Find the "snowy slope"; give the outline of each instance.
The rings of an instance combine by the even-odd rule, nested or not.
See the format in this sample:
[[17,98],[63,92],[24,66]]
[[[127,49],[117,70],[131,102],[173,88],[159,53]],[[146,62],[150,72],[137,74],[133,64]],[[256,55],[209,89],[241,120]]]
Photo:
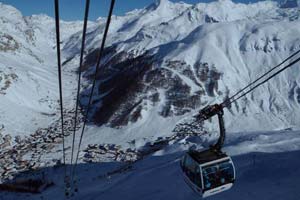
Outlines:
[[[185,118],[189,119],[193,113],[209,103],[221,102],[226,96],[230,95],[293,52],[299,49],[299,12],[297,7],[283,8],[274,2],[260,2],[253,4],[237,4],[227,0],[192,5],[183,3],[173,3],[167,0],[161,0],[142,9],[130,12],[123,16],[114,16],[112,22],[107,44],[112,49],[107,58],[103,73],[103,80],[110,76],[112,81],[108,85],[100,86],[101,80],[97,83],[99,89],[94,99],[94,111],[96,120],[87,129],[85,144],[92,142],[103,142],[127,145],[129,141],[136,140],[136,147],[142,145],[148,140],[153,140],[158,137],[171,135],[175,124]],[[2,36],[1,67],[2,75],[7,82],[1,81],[4,92],[0,94],[1,102],[1,123],[5,126],[3,134],[28,135],[41,127],[45,127],[60,116],[57,113],[58,105],[57,74],[55,52],[55,39],[53,18],[43,15],[25,17],[13,7],[1,3],[1,32]],[[300,99],[299,67],[296,65],[235,104],[230,111],[225,111],[226,128],[230,131],[276,130],[290,127],[299,128]],[[69,60],[64,66],[64,86],[67,108],[73,109],[76,85],[76,68],[78,64],[82,22],[61,22],[62,36],[63,62]],[[82,91],[83,96],[82,104],[89,91],[90,82],[87,75],[93,72],[94,61],[95,57],[93,51],[99,47],[105,24],[105,18],[100,18],[95,22],[89,22],[87,41],[87,69],[84,73],[84,84],[88,88]],[[123,74],[125,76],[132,76],[136,86],[123,80],[122,84],[115,84]],[[140,67],[148,66],[141,74],[135,74],[135,69],[144,69]],[[106,107],[114,113],[109,116],[101,109]],[[208,128],[215,130],[214,122],[206,124]],[[127,65],[132,61],[137,61],[136,66]],[[126,107],[137,106],[129,112]],[[120,98],[118,92],[127,92]],[[99,127],[99,121],[105,126]],[[123,113],[129,114],[124,118]],[[110,93],[111,87],[115,91]]]
[[[58,86],[56,56],[54,20],[46,15],[34,15],[29,17],[25,17],[17,10],[11,6],[0,3],[0,23],[1,29],[0,33],[1,37],[0,46],[0,72],[2,90],[0,95],[1,107],[0,105],[1,120],[0,124],[4,126],[3,133],[14,135],[29,135],[39,128],[48,126],[50,122],[57,118],[56,114],[58,106]],[[62,22],[62,40],[66,40],[74,33],[80,30],[82,26],[82,22]],[[65,77],[66,92],[70,87],[68,84],[70,78]]]
[[[260,199],[269,200],[274,199],[295,200],[299,199],[299,178],[300,173],[299,168],[299,143],[300,135],[299,131],[281,131],[277,132],[259,132],[253,133],[254,136],[248,133],[237,133],[230,135],[229,139],[226,145],[226,150],[233,155],[233,159],[237,172],[237,179],[234,186],[231,190],[225,192],[209,198],[216,200],[223,199],[227,200],[239,198],[245,200]],[[108,171],[119,167],[118,163],[85,164],[80,166],[79,185],[79,192],[70,199],[86,199],[90,200],[103,199],[111,200],[116,199],[134,200],[139,199],[172,199],[181,200],[186,199],[195,200],[200,198],[185,184],[179,166],[179,160],[187,147],[183,141],[172,145],[137,163],[127,172],[117,173],[109,177],[105,175]],[[55,181],[55,186],[41,194],[28,196],[20,194],[17,196],[7,193],[3,193],[2,197],[8,200],[13,199],[63,199],[63,184],[62,176],[63,168],[47,169],[47,173],[53,173],[50,178]],[[273,138],[269,141],[267,138]]]
[[[275,65],[292,53],[299,49],[299,7],[283,8],[275,2],[265,1],[247,5],[234,3],[228,0],[191,5],[182,3],[174,3],[166,0],[155,3],[143,9],[134,11],[123,16],[115,16],[112,21],[108,43],[107,56],[98,79],[92,120],[94,124],[88,127],[87,141],[93,141],[97,135],[101,135],[100,141],[104,141],[124,144],[124,141],[136,140],[141,141],[160,136],[170,136],[175,123],[185,118],[189,119],[194,112],[209,104],[222,101]],[[278,130],[291,127],[299,129],[300,110],[299,65],[295,65],[232,106],[231,111],[225,110],[226,129],[230,131],[237,131]],[[89,28],[88,43],[87,67],[84,72],[86,78],[85,83],[90,83],[88,76],[94,71],[95,59],[95,51],[100,43],[100,35],[103,31],[104,24],[99,27],[95,25]],[[81,43],[70,39],[70,44],[63,50],[68,54],[73,54]],[[209,129],[215,130],[215,123],[206,123]],[[89,90],[83,91],[83,105]],[[128,77],[132,82],[123,80],[121,76]],[[106,21],[101,18],[98,23]]]
[[[195,60],[199,60],[210,63],[215,66],[222,75],[215,93],[223,92],[223,95],[216,95],[220,102],[228,95],[232,95],[242,87],[278,63],[296,49],[295,45],[299,41],[298,37],[299,33],[299,22],[267,22],[262,25],[258,25],[256,21],[239,21],[234,23],[230,23],[207,25],[202,26],[196,29],[186,38],[170,47],[171,52],[166,55],[164,59],[185,59],[189,63],[194,64]],[[277,128],[282,128],[292,126],[298,126],[299,112],[299,104],[297,94],[294,93],[295,88],[299,88],[299,65],[295,65],[293,68],[283,73],[255,91],[245,99],[243,99],[234,106],[231,114],[226,112],[228,126],[230,130],[249,130]],[[165,46],[159,54],[165,51]],[[198,48],[202,46],[206,48]],[[290,96],[291,92],[294,95]],[[214,59],[217,57],[221,59]]]

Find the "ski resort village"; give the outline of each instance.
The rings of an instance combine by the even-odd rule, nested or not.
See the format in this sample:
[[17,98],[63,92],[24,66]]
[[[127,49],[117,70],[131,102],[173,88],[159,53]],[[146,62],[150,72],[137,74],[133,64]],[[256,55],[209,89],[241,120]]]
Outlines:
[[225,200],[300,200],[300,0],[259,1],[229,0],[204,1],[198,0],[79,0],[20,1],[10,0],[0,0],[0,200],[174,200],[196,200],[200,199]]

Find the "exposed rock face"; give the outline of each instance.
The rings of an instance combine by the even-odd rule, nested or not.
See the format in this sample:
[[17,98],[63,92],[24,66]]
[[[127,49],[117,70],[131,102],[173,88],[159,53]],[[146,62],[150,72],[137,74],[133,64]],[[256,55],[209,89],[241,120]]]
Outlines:
[[[109,123],[114,127],[125,125],[130,121],[135,121],[139,118],[141,110],[141,103],[143,102],[144,96],[140,95],[145,89],[145,85],[142,84],[144,75],[152,69],[152,58],[143,55],[132,59],[128,54],[122,52],[114,56],[100,68],[100,72],[97,77],[97,94],[93,101],[93,105],[96,106],[92,117],[99,125]],[[90,71],[94,70],[95,63],[85,63],[90,65],[86,74],[90,74]],[[90,90],[88,90],[83,93],[84,97],[90,94]],[[88,76],[89,79],[93,79],[93,76]],[[107,54],[111,54],[108,51]],[[93,55],[96,53],[90,53]]]
[[13,82],[17,80],[18,78],[18,76],[14,73],[4,73],[4,72],[0,70],[0,96],[1,94],[3,95],[7,93],[5,91],[9,88],[12,83]]
[[5,34],[0,33],[0,51],[5,51],[3,52],[10,51],[14,51],[18,49],[19,48],[19,44],[11,35]]
[[[97,90],[92,102],[94,109],[89,119],[100,125],[108,125],[112,127],[116,127],[125,126],[129,123],[136,122],[143,117],[142,111],[147,112],[148,108],[159,106],[157,114],[163,117],[181,116],[195,109],[201,105],[201,95],[214,96],[219,93],[218,88],[218,81],[222,75],[215,67],[208,64],[199,62],[192,66],[183,61],[175,60],[171,60],[163,61],[148,52],[138,56],[124,52],[116,53],[115,49],[111,47],[105,50],[104,57],[104,62],[97,76]],[[86,78],[91,81],[93,80],[98,50],[95,50],[88,55],[83,70]],[[86,107],[88,95],[90,94],[90,87],[82,92],[82,105]],[[186,82],[192,83],[193,87]]]

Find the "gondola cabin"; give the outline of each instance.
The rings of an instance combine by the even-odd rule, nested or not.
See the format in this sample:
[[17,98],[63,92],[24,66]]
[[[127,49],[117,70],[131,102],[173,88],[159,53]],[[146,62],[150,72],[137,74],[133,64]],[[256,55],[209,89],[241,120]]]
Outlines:
[[226,153],[218,152],[210,149],[201,152],[197,151],[188,151],[181,161],[181,166],[185,180],[190,187],[204,198],[230,189],[233,185],[235,178],[235,172],[234,165],[230,157],[225,154]]

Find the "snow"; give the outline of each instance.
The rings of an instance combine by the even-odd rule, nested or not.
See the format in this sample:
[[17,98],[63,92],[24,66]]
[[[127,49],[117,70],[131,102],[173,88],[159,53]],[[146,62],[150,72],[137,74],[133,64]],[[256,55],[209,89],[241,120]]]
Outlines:
[[[244,200],[261,199],[277,199],[294,200],[299,198],[299,180],[298,178],[300,174],[298,158],[300,154],[299,147],[300,131],[279,131],[277,132],[237,133],[230,133],[225,150],[231,155],[234,162],[237,173],[237,178],[233,188],[230,190],[209,198],[216,200],[220,199],[225,200],[234,199],[238,197]],[[101,198],[104,199],[122,199],[126,200],[145,199],[200,199],[186,184],[183,179],[179,165],[179,161],[184,152],[187,147],[180,143],[176,143],[133,165],[132,169],[126,172],[116,174],[109,177],[103,176],[112,169],[120,167],[117,163],[110,163],[90,164],[80,165],[79,186],[79,192],[71,199],[85,199],[92,200]],[[52,177],[56,185],[41,194],[28,196],[19,194],[18,196],[8,193],[2,194],[5,199],[39,199],[43,198],[58,199],[63,199],[62,180],[63,167],[59,169],[47,169],[49,173],[54,173]],[[249,144],[259,147],[255,149],[249,148]]]
[[[281,9],[276,2],[269,1],[252,4],[237,4],[227,0],[208,3],[199,3],[194,5],[173,3],[166,1],[159,2],[139,11],[115,18],[112,22],[111,36],[107,44],[116,45],[119,51],[133,52],[138,55],[148,50],[163,60],[183,60],[192,66],[196,61],[206,62],[216,67],[223,75],[219,85],[222,92],[229,89],[229,95],[233,94],[243,86],[250,82],[299,48],[299,40],[297,36],[299,32],[299,24],[297,8]],[[240,109],[234,108],[232,114],[226,114],[226,119],[229,131],[246,130],[265,130],[288,127],[300,127],[294,119],[299,118],[299,104],[288,98],[288,92],[293,88],[285,86],[296,83],[298,88],[299,70],[295,65],[292,69],[288,70],[253,93],[251,98],[247,97],[247,105],[241,101],[236,105],[246,109],[247,113],[242,113]],[[180,78],[190,86],[193,92],[197,91],[196,85],[182,74]],[[206,22],[209,17],[219,23]],[[96,33],[102,32],[104,28],[98,28]],[[214,98],[223,100],[224,96],[218,96]],[[95,45],[98,39],[94,39],[91,46]],[[97,38],[94,33],[90,37]]]
[[[292,52],[298,49],[299,20],[295,20],[298,15],[296,8],[286,9],[280,9],[276,2],[269,1],[250,4],[238,4],[227,0],[208,3],[200,3],[193,5],[182,3],[173,3],[169,1],[158,1],[143,9],[130,12],[123,16],[114,16],[112,22],[107,45],[116,45],[119,51],[135,52],[135,54],[140,54],[148,50],[155,52],[164,60],[181,59],[192,65],[197,61],[206,62],[216,67],[223,75],[219,85],[222,92],[229,89],[230,95],[254,79],[269,67],[275,65]],[[295,67],[253,93],[253,99],[247,99],[247,104],[243,105],[242,101],[238,103],[238,107],[246,107],[246,114],[237,109],[233,109],[233,114],[226,114],[226,119],[229,131],[246,130],[265,130],[288,127],[300,127],[295,119],[299,118],[299,103],[288,98],[288,94],[294,86],[296,90],[299,86],[299,70]],[[37,70],[41,64],[35,61],[41,60],[46,69],[43,73],[45,77],[51,77],[51,80],[39,84],[41,88],[45,87],[50,92],[49,97],[54,99],[49,102],[58,99],[55,89],[57,82],[56,74],[55,53],[54,20],[46,15],[35,15],[23,18],[19,11],[3,4],[3,10],[8,9],[13,17],[2,17],[6,20],[16,20],[2,25],[2,32],[16,33],[12,34],[22,46],[21,50],[17,50],[21,55],[20,59],[24,63],[28,61],[28,65],[37,66],[28,70]],[[77,65],[81,34],[82,22],[62,22],[63,60],[75,57],[66,67],[67,73],[72,72]],[[88,21],[87,47],[87,52],[99,46],[104,27],[105,18],[100,18],[95,22]],[[192,94],[197,90],[197,85],[179,72],[173,72],[191,87]],[[66,96],[70,96],[75,88],[71,83],[76,79],[68,75],[66,81],[70,84],[64,88],[69,91]],[[35,39],[32,43],[27,41],[28,36],[24,35],[25,30],[33,30]],[[15,59],[15,53],[5,53],[3,64],[8,58],[8,64],[12,64],[10,60]],[[37,82],[25,81],[31,89],[38,88]],[[210,18],[219,23],[213,23],[206,21]],[[13,128],[7,128],[7,132],[14,132]],[[33,95],[28,95],[30,98],[24,102],[30,102]],[[215,99],[221,99],[225,96],[216,96]],[[42,75],[31,75],[31,77],[41,77]],[[49,109],[45,106],[39,110]],[[49,113],[55,112],[52,105],[52,109]],[[23,125],[31,124],[30,120]],[[40,97],[36,97],[34,101],[38,101]],[[44,123],[44,119],[36,123]],[[284,108],[281,112],[278,107]],[[245,119],[249,120],[245,124]]]
[[[5,127],[3,132],[13,135],[28,135],[32,133],[40,127],[47,127],[53,120],[57,118],[58,98],[58,86],[56,56],[54,19],[44,15],[35,15],[28,17],[23,17],[21,13],[13,7],[0,3],[0,9],[1,32],[10,36],[17,44],[18,48],[0,52],[0,69],[3,73],[17,75],[16,79],[12,80],[4,95],[0,95],[1,107],[0,105],[1,122]],[[62,40],[65,40],[75,32],[79,31],[82,27],[82,22],[62,22]],[[70,92],[72,92],[73,87],[68,91],[70,81],[74,79],[64,75],[66,96],[70,96]],[[56,117],[50,117],[54,114]]]
[[[182,60],[192,66],[198,61],[205,62],[215,66],[217,70],[223,74],[218,86],[223,93],[214,97],[204,96],[202,99],[212,104],[223,100],[226,89],[232,94],[299,48],[300,25],[298,8],[282,8],[274,1],[265,1],[247,5],[225,0],[191,5],[183,3],[173,3],[167,0],[160,0],[143,9],[132,11],[123,16],[114,16],[107,45],[115,45],[118,51],[133,52],[138,55],[148,51],[164,61],[171,60]],[[225,112],[226,128],[229,132],[225,149],[233,158],[237,171],[237,181],[232,190],[210,198],[215,200],[237,199],[249,200],[258,199],[277,199],[294,200],[299,199],[300,172],[299,168],[300,140],[299,124],[300,114],[299,90],[300,86],[299,66],[296,65],[257,90]],[[17,49],[0,51],[0,78],[7,76],[10,83],[4,94],[0,93],[0,123],[5,125],[3,134],[19,135],[26,136],[58,119],[58,84],[57,75],[54,20],[46,15],[36,15],[25,17],[15,8],[0,3],[0,48],[9,41],[1,36],[8,33],[18,45]],[[80,164],[80,191],[73,199],[179,199],[200,199],[184,183],[179,166],[179,159],[190,146],[183,143],[194,138],[188,138],[170,145],[164,149],[134,164],[131,171],[114,175],[110,178],[103,176],[107,172],[117,168],[121,163]],[[172,135],[172,130],[177,122],[191,117],[191,112],[185,115],[165,118],[158,115],[165,102],[164,91],[160,90],[160,102],[155,106],[146,101],[141,120],[115,130],[107,126],[99,127],[93,124],[88,124],[83,142],[82,149],[92,143],[108,143],[119,144],[125,147],[133,147],[128,142],[136,140],[134,148],[139,148],[149,141]],[[74,107],[77,77],[75,71],[78,66],[82,22],[65,22],[61,21],[63,61],[74,58],[63,67],[64,95],[65,106],[68,110]],[[62,169],[47,168],[56,185],[40,195],[20,195],[1,193],[0,199],[42,199],[63,199]],[[87,52],[98,47],[104,30],[105,18],[100,18],[95,22],[88,22]],[[216,120],[204,124],[211,134],[194,139],[202,143],[197,147],[208,146],[216,136]],[[196,84],[180,72],[167,68],[191,87],[191,93],[198,91]],[[44,160],[62,157],[61,152],[42,155]],[[66,146],[70,146],[71,138],[67,137]],[[0,89],[6,85],[0,81]],[[62,149],[59,144],[55,149]],[[70,150],[66,154],[70,158]]]

